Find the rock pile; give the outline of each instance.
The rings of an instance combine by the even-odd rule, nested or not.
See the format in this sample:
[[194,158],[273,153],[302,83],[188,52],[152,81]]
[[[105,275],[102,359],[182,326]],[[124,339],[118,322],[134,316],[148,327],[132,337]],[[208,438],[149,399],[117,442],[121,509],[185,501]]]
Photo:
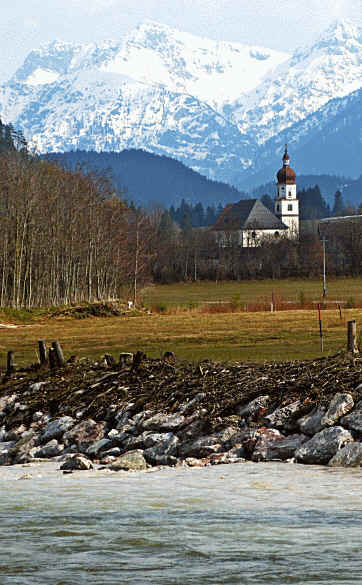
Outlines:
[[174,357],[161,360],[149,360],[143,355],[131,363],[123,357],[118,365],[109,362],[95,363],[85,360],[68,364],[54,372],[39,372],[18,373],[0,386],[0,465],[7,465],[56,458],[66,473],[76,469],[91,469],[95,461],[114,470],[143,470],[150,466],[179,465],[199,466],[252,461],[294,461],[298,463],[360,467],[362,462],[362,389],[359,358],[342,355],[305,362],[260,365],[242,364],[227,365],[204,361],[196,367],[192,364],[178,362]]

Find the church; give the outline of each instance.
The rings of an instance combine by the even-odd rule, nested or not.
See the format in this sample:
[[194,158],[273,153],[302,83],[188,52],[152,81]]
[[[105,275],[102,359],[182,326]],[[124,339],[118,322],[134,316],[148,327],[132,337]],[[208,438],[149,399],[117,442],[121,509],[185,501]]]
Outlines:
[[259,199],[242,200],[237,203],[226,206],[211,230],[215,235],[217,241],[221,247],[236,245],[243,247],[254,247],[260,245],[261,241],[267,239],[272,241],[281,237],[285,237],[289,239],[299,239],[299,202],[297,198],[296,173],[290,166],[290,160],[286,144],[283,159],[283,165],[277,174],[277,189],[273,214]]

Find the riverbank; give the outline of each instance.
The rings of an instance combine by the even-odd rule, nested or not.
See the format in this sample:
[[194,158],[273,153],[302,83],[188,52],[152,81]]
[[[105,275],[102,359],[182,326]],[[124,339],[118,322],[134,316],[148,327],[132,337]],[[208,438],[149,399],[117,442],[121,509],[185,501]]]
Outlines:
[[140,352],[134,355],[122,354],[120,364],[109,358],[96,362],[86,359],[68,362],[64,367],[53,370],[35,368],[13,374],[10,379],[4,379],[0,387],[0,465],[22,464],[50,459],[57,460],[64,473],[76,469],[90,469],[96,464],[111,470],[143,470],[161,466],[206,466],[224,463],[242,463],[246,461],[289,461],[311,464],[360,467],[362,460],[362,401],[361,358],[344,354],[301,362],[253,364],[247,363],[222,364],[205,360],[198,365],[179,361],[171,352],[161,359],[148,359]]

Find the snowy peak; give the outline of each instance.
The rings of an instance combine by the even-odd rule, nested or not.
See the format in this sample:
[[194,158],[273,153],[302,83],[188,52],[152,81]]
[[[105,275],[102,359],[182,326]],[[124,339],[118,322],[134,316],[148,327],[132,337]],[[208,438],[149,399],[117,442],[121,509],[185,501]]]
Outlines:
[[274,135],[303,119],[320,108],[333,98],[342,97],[362,87],[362,37],[361,30],[353,25],[345,22],[338,22],[331,27],[313,44],[305,48],[297,50],[289,60],[283,63],[265,78],[258,87],[247,95],[243,95],[231,105],[227,112],[239,126],[242,131],[253,131],[259,143],[263,143]]
[[23,66],[19,68],[11,80],[11,82],[27,84],[28,85],[42,85],[55,82],[62,76],[74,71],[101,67],[104,62],[112,57],[114,53],[118,48],[118,44],[110,41],[106,41],[100,44],[83,44],[67,43],[59,41],[55,41],[51,43],[43,46],[37,50],[32,51],[25,60]]
[[170,91],[190,94],[218,108],[224,103],[237,98],[241,94],[255,87],[266,74],[288,58],[288,54],[260,47],[224,42],[219,42],[182,32],[154,21],[147,21],[139,26],[126,37],[116,53],[103,67],[104,71],[128,76],[152,86],[166,86]]

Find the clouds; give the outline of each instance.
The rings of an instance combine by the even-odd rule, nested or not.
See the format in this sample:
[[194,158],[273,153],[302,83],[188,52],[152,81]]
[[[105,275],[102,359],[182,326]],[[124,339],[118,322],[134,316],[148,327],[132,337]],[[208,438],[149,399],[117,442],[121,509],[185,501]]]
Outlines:
[[103,11],[111,9],[115,5],[120,3],[116,0],[68,0],[80,8],[92,15],[98,14],[103,12]]

